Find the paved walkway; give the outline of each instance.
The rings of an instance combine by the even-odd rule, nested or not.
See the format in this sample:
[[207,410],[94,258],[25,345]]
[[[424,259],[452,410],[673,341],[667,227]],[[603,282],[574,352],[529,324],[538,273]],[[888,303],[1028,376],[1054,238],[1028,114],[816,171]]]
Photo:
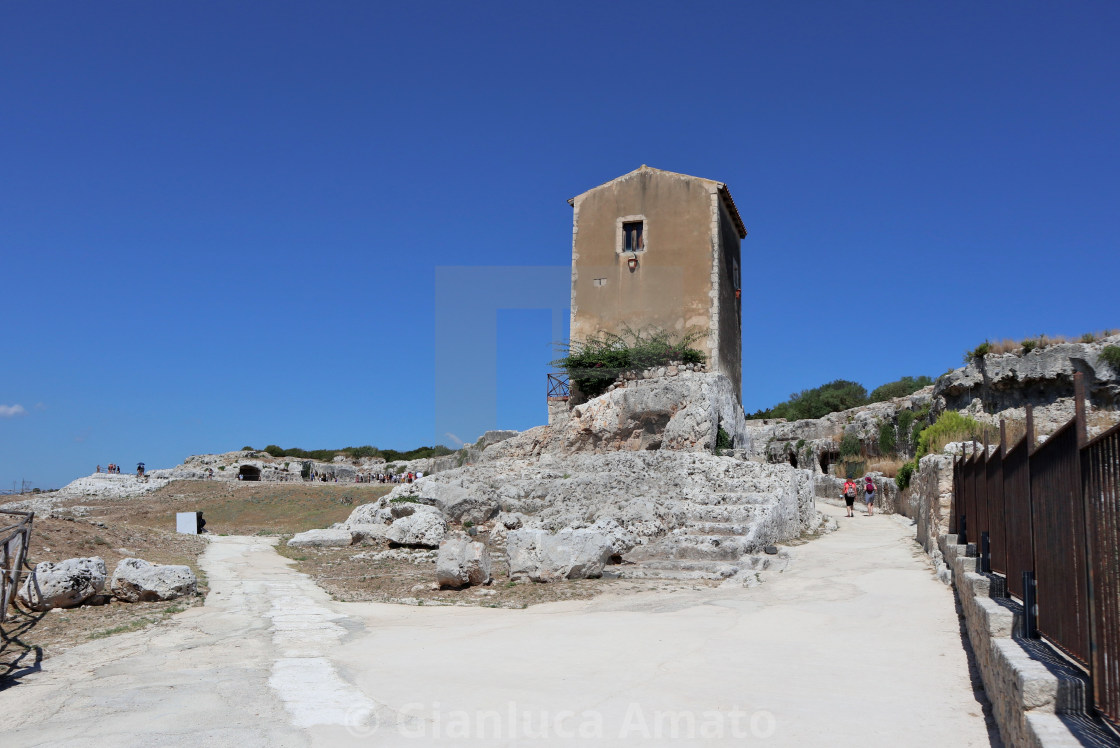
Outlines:
[[794,564],[754,589],[682,591],[549,604],[520,611],[333,602],[306,577],[293,572],[263,538],[215,537],[203,559],[212,591],[205,604],[153,629],[92,642],[44,662],[43,671],[0,694],[0,729],[4,746],[228,746],[625,745],[926,746],[991,744],[979,702],[974,699],[951,591],[933,579],[901,517],[844,518],[840,509],[821,506],[842,524],[838,532],[794,549]]

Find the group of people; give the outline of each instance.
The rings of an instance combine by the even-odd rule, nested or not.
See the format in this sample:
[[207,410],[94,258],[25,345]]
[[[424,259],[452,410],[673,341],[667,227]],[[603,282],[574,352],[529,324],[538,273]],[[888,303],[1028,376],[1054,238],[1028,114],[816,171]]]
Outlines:
[[[858,483],[849,477],[844,484],[843,488],[842,497],[845,500],[847,512],[847,517],[854,517],[854,505],[859,489]],[[876,488],[873,479],[868,475],[864,480],[863,490],[866,507],[866,516],[872,516]]]
[[356,482],[363,483],[389,483],[393,484],[400,483],[412,483],[416,480],[423,477],[424,473],[420,471],[416,472],[410,471],[396,474],[384,473],[375,473],[359,474],[356,478]]
[[[105,474],[120,474],[121,470],[120,465],[111,463],[106,467]],[[145,473],[145,467],[144,463],[138,463],[137,468],[137,477],[144,477]],[[95,474],[101,474],[102,470],[100,465],[96,465]]]

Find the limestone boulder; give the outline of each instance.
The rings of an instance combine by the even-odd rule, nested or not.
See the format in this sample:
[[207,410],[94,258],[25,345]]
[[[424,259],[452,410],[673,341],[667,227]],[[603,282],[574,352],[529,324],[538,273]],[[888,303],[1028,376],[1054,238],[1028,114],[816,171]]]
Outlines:
[[354,524],[349,526],[349,531],[353,534],[354,542],[370,543],[374,543],[386,540],[389,526],[385,524]]
[[18,594],[20,602],[34,611],[40,611],[77,606],[104,589],[107,573],[105,562],[99,557],[70,558],[57,563],[43,562],[36,565],[34,574],[28,577]]
[[394,520],[386,532],[386,538],[392,543],[405,546],[418,547],[437,548],[447,532],[447,524],[440,513],[433,511],[417,511],[412,514]]
[[484,544],[471,541],[470,537],[463,533],[453,533],[445,538],[440,544],[436,565],[436,580],[440,587],[458,588],[488,584],[491,580],[491,557]]
[[342,547],[352,545],[355,539],[353,531],[349,529],[315,529],[294,535],[286,544],[290,547]]
[[109,585],[115,598],[128,602],[144,602],[168,600],[195,593],[197,588],[197,579],[190,567],[183,565],[170,565],[154,564],[138,558],[125,558],[118,563]]
[[615,545],[610,536],[605,533],[587,529],[578,530],[566,529],[554,534],[538,529],[524,529],[508,532],[506,546],[511,578],[526,578],[536,582],[550,582],[568,579],[597,578],[602,576],[603,568],[616,553]]
[[564,420],[553,425],[529,430],[490,447],[484,453],[485,460],[534,456],[543,454],[566,455],[618,450],[631,451],[659,450],[710,451],[715,448],[718,432],[721,428],[729,435],[733,447],[743,447],[750,441],[746,420],[730,380],[720,373],[685,372],[675,376],[658,376],[636,379],[572,408]]

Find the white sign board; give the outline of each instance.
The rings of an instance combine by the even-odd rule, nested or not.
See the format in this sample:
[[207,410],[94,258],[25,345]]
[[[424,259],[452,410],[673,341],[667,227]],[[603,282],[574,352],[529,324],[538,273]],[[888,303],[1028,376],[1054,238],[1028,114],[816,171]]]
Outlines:
[[198,519],[197,512],[180,512],[176,514],[177,530],[178,533],[193,534],[197,535]]

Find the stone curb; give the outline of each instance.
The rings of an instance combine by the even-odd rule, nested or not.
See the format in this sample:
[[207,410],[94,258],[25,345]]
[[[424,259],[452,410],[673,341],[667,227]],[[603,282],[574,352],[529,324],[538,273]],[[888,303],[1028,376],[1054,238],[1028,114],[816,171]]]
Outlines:
[[1032,656],[1013,636],[1022,623],[1020,612],[993,599],[992,578],[978,572],[975,544],[959,545],[957,535],[943,535],[938,538],[938,544],[952,575],[952,583],[958,599],[981,678],[1002,738],[1007,745],[1028,748],[1062,748],[1083,745],[1058,715],[1078,712],[1084,703],[1085,682],[1077,678],[1056,672]]

